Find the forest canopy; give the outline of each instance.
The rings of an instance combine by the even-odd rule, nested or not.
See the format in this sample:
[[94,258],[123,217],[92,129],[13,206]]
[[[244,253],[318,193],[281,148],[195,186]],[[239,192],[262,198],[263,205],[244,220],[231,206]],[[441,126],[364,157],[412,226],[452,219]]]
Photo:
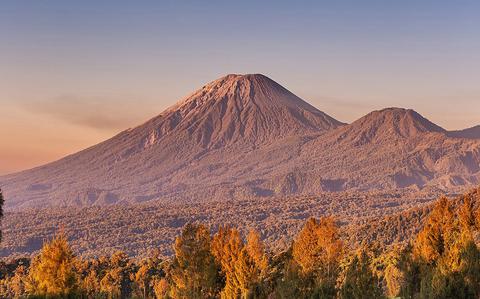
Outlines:
[[65,234],[60,233],[44,244],[39,254],[32,259],[23,258],[1,263],[0,297],[5,298],[250,298],[391,298],[399,296],[403,298],[478,298],[480,294],[480,252],[477,242],[480,229],[480,188],[454,199],[439,198],[427,216],[419,233],[407,245],[386,247],[376,242],[367,241],[358,246],[350,246],[342,238],[341,227],[335,217],[309,218],[286,251],[274,254],[264,243],[260,234],[254,230],[243,235],[237,227],[225,226],[213,231],[201,222],[187,223],[173,245],[174,256],[165,259],[157,252],[142,260],[137,260],[120,251],[112,255],[93,258],[82,258],[73,251]]

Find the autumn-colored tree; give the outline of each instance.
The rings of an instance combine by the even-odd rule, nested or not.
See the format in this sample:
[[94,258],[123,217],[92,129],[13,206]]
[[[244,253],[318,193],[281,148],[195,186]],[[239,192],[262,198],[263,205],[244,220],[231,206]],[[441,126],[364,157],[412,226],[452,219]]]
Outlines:
[[101,290],[100,286],[100,282],[99,278],[97,274],[94,270],[92,270],[83,278],[82,285],[82,290],[85,295],[89,298],[95,298],[100,295]]
[[454,230],[454,221],[455,217],[452,204],[448,199],[443,197],[436,203],[427,220],[422,230],[418,235],[414,243],[413,252],[415,258],[429,264],[434,263],[445,251],[449,245],[454,239],[452,234]]
[[305,290],[307,294],[311,292],[319,297],[328,298],[335,296],[335,287],[337,278],[340,270],[339,266],[343,253],[343,243],[340,239],[338,229],[333,218],[329,217],[324,217],[318,221],[312,217],[308,220],[299,234],[293,244],[292,253],[293,260],[297,263],[305,280],[312,280],[312,285]]
[[164,277],[163,268],[162,270],[161,260],[154,257],[146,260],[143,260],[139,266],[138,270],[132,274],[132,279],[134,283],[135,287],[135,293],[137,297],[144,298],[148,298],[154,292],[153,288],[155,280],[158,280]]
[[170,286],[168,282],[165,278],[156,278],[152,281],[154,296],[155,294],[155,298],[160,299],[166,299],[170,297],[168,295],[170,291]]
[[365,251],[363,249],[359,254],[355,255],[347,268],[344,281],[340,291],[340,297],[347,299],[367,299],[384,298],[382,289],[378,278],[372,271],[370,267],[371,260]]
[[107,294],[109,298],[127,298],[131,295],[132,289],[130,274],[134,272],[133,266],[130,262],[129,257],[123,251],[119,251],[114,253],[110,259],[109,268],[100,282],[100,287],[102,291]]
[[465,233],[471,234],[473,228],[475,228],[476,223],[476,219],[473,194],[465,194],[462,198],[462,203],[458,211],[458,217],[461,230]]
[[67,297],[74,296],[78,290],[77,277],[74,269],[75,257],[70,247],[64,234],[59,234],[50,241],[44,244],[39,256],[32,263],[29,274],[30,276],[29,293],[38,295],[56,297],[54,296]]
[[212,243],[212,252],[218,262],[221,266],[222,272],[225,277],[225,285],[221,294],[222,298],[247,298],[259,296],[262,291],[261,285],[264,279],[263,275],[267,269],[268,265],[268,259],[265,252],[265,246],[256,232],[251,231],[248,235],[246,245],[242,240],[240,234],[237,229],[224,227],[219,229],[218,233],[214,237]]
[[101,280],[100,283],[100,287],[102,292],[108,296],[108,298],[112,299],[117,298],[122,298],[122,290],[121,292],[122,287],[123,275],[121,269],[110,269]]
[[13,277],[12,278],[10,283],[12,292],[15,298],[20,298],[25,297],[26,294],[25,281],[27,273],[27,270],[25,266],[21,265],[16,269]]
[[400,294],[401,288],[404,283],[404,274],[398,266],[399,265],[392,264],[388,264],[390,265],[387,265],[384,272],[384,276],[386,287],[386,294],[387,296],[392,298],[396,297]]
[[251,267],[248,268],[251,274],[247,275],[249,280],[246,283],[249,289],[245,294],[255,297],[265,296],[268,291],[266,285],[268,278],[269,260],[264,242],[262,241],[258,232],[252,230],[248,233],[244,253],[245,259]]
[[75,268],[80,280],[81,286],[82,295],[88,298],[105,298],[106,294],[102,292],[101,285],[101,279],[103,278],[110,267],[110,258],[104,257],[99,258],[85,259],[77,259],[77,264],[76,262]]
[[480,294],[479,288],[480,264],[478,260],[480,253],[474,241],[474,232],[476,225],[475,214],[476,216],[475,206],[472,194],[466,194],[460,198],[458,208],[450,201],[444,198],[440,199],[435,205],[424,227],[415,240],[413,246],[413,254],[407,268],[416,271],[404,271],[405,277],[405,285],[401,288],[410,292],[403,291],[403,295],[416,296],[423,298],[478,298]]
[[210,250],[211,237],[207,228],[204,225],[188,223],[184,228],[181,235],[176,238],[174,248],[175,254],[170,275],[173,283],[171,293],[172,297],[177,298],[213,298],[219,289],[218,280],[218,269],[213,255]]
[[236,298],[240,296],[242,292],[239,279],[236,274],[236,265],[240,256],[244,246],[240,234],[238,230],[228,227],[222,227],[214,236],[212,240],[211,251],[217,262],[220,264],[222,272],[225,277],[225,285],[222,291],[222,297],[231,298]]
[[259,233],[251,229],[248,235],[247,234],[246,250],[251,258],[252,258],[260,273],[264,275],[268,268],[268,258],[266,252],[266,248],[264,243],[261,239]]

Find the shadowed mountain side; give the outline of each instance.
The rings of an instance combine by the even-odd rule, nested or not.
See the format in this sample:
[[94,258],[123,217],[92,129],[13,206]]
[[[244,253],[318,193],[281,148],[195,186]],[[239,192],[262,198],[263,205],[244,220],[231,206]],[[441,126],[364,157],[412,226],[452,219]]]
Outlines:
[[448,132],[449,136],[459,138],[476,139],[480,139],[480,125],[462,130],[452,131]]

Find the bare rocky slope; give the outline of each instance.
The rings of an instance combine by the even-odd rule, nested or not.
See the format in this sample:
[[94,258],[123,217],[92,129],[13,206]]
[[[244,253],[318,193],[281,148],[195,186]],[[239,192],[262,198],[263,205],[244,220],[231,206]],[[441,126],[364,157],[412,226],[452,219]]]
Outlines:
[[264,197],[278,198],[289,195],[304,195],[336,191],[409,188],[414,189],[437,188],[441,189],[462,188],[480,183],[480,142],[475,129],[453,132],[448,132],[411,110],[392,108],[373,112],[347,126],[310,105],[264,75],[229,75],[210,83],[154,118],[135,128],[127,130],[102,143],[47,165],[0,178],[0,183],[7,196],[6,207],[10,210],[33,207],[109,205],[123,203],[137,203],[160,199],[187,202]]

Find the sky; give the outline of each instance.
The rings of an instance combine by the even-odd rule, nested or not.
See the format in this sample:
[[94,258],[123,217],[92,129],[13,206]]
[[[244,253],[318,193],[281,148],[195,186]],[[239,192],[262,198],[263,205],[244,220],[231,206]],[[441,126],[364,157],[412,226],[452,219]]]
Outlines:
[[388,107],[411,108],[446,129],[459,129],[480,125],[480,1],[371,1],[93,1],[5,0],[0,2],[0,174],[15,172],[52,161],[102,141],[125,129],[142,123],[208,82],[230,73],[263,73],[316,107],[343,122],[351,122],[373,110]]

